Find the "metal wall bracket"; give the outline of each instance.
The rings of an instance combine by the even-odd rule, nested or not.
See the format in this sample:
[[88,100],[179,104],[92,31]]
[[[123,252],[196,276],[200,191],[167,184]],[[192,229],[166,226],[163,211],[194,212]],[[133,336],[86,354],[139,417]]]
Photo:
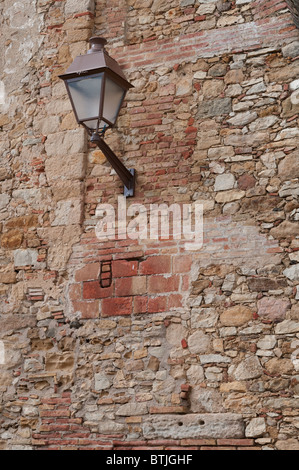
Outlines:
[[129,169],[129,171],[133,176],[132,184],[131,188],[126,188],[128,187],[124,186],[124,196],[127,197],[132,197],[134,196],[135,182],[135,170],[133,169]]
[[118,158],[115,154],[99,135],[96,131],[91,137],[91,142],[96,143],[107,159],[122,181],[125,187],[124,194],[127,197],[133,197],[135,190],[135,170],[128,170]]

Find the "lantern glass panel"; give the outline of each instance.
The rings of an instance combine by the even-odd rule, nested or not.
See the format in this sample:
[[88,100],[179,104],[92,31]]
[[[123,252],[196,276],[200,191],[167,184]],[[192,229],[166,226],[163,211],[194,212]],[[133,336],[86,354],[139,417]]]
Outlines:
[[114,125],[117,119],[119,112],[121,106],[126,92],[121,86],[108,77],[106,77],[105,89],[105,93],[103,113],[103,118],[106,119]]
[[98,118],[100,113],[100,109],[101,93],[103,82],[103,73],[87,77],[81,77],[68,80],[68,85],[73,104],[77,117],[79,122],[85,121],[92,118]]
[[92,119],[94,120],[87,120],[82,123],[87,126],[89,129],[93,131],[102,130],[105,128],[109,127],[107,123],[101,120],[96,120]]

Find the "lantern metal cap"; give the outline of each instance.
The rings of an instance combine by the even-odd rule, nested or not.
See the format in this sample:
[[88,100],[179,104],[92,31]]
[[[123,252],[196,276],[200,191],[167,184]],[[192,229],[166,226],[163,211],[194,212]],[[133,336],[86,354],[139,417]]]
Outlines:
[[92,37],[90,40],[91,48],[86,54],[78,56],[66,71],[66,72],[58,77],[65,80],[91,74],[92,73],[99,73],[103,71],[106,71],[112,74],[127,90],[133,87],[127,80],[120,66],[114,59],[110,57],[105,48],[107,41],[105,38],[97,37]]
[[99,37],[91,37],[89,41],[91,45],[91,49],[86,53],[89,54],[100,52],[104,52],[107,53],[105,50],[105,45],[107,44],[107,40],[105,38]]

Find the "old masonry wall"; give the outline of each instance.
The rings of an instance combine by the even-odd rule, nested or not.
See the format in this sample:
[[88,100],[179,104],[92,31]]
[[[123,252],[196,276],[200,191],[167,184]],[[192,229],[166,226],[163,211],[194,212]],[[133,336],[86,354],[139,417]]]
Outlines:
[[[299,112],[299,36],[285,1],[223,0],[2,0],[0,7],[1,38],[0,81],[0,449],[258,449],[299,450],[298,430],[299,426],[299,200],[298,118]],[[131,203],[141,203],[148,209],[153,203],[186,204],[201,200],[204,207],[204,240],[202,250],[186,251],[183,240],[121,240],[100,242],[95,235],[96,209],[99,203],[116,204],[123,187],[101,153],[88,143],[87,137],[74,120],[64,86],[58,77],[78,54],[85,53],[92,34],[107,37],[109,53],[119,62],[134,87],[128,94],[115,130],[107,133],[107,142],[129,167],[137,170],[137,193]],[[107,289],[100,288],[98,277],[101,260],[111,260],[113,284]]]

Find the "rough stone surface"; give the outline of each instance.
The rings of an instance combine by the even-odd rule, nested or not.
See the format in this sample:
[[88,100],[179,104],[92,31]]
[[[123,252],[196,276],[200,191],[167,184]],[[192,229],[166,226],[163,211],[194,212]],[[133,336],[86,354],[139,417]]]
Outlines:
[[241,326],[247,323],[252,319],[253,313],[251,309],[247,307],[243,306],[236,306],[226,310],[222,315],[221,313],[220,319],[221,323],[225,326]]
[[252,420],[246,428],[245,432],[245,436],[248,438],[256,438],[264,435],[266,431],[266,426],[265,419],[263,418],[256,418]]
[[256,357],[249,357],[239,364],[239,365],[235,371],[234,376],[235,376],[237,380],[248,380],[257,378],[261,376],[263,372],[261,365],[258,358]]
[[244,438],[244,424],[241,417],[235,414],[212,414],[199,414],[180,416],[166,416],[160,417],[158,421],[156,416],[146,419],[143,426],[145,437],[149,439],[176,439],[203,438],[207,437],[212,438],[217,436],[224,439],[229,438]]
[[202,354],[206,352],[209,348],[210,344],[210,340],[209,337],[202,332],[198,331],[189,337],[188,341],[188,345],[189,349],[192,354]]
[[[299,272],[298,239],[299,208],[298,145],[299,86],[298,33],[284,2],[193,0],[64,0],[3,0],[0,4],[0,156],[0,450],[111,450],[159,447],[162,453],[175,448],[290,449],[298,447]],[[105,132],[105,141],[127,167],[136,169],[136,197],[127,201],[128,214],[119,198],[124,186],[102,152],[91,143],[85,130],[77,124],[64,84],[59,78],[77,56],[86,53],[91,35],[106,37],[109,55],[116,60],[133,87],[127,94],[114,129]],[[150,222],[150,207],[164,203],[181,215],[182,228],[186,228],[192,204],[201,203],[204,211],[203,243],[195,244],[178,237],[179,226],[173,228],[170,214],[170,237],[154,237],[149,227],[142,239],[121,236],[98,240],[101,203],[115,209],[117,230],[126,214],[128,226],[135,236],[141,220]]]
[[276,322],[283,321],[286,317],[287,312],[291,306],[289,299],[277,299],[274,297],[265,297],[258,302],[258,315],[262,318],[272,321]]

